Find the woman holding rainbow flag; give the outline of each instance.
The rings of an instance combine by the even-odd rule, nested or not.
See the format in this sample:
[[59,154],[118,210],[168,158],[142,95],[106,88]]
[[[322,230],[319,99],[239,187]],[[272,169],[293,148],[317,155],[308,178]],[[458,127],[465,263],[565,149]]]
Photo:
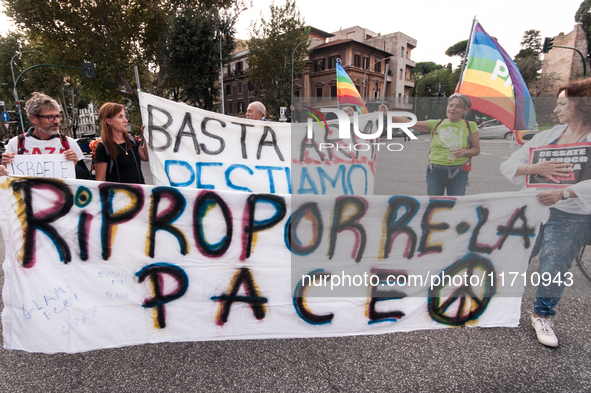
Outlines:
[[567,186],[558,186],[560,180],[567,179],[574,174],[573,164],[560,161],[549,160],[533,163],[530,157],[530,151],[547,148],[554,149],[558,146],[588,148],[591,141],[591,77],[568,85],[559,90],[557,105],[554,111],[561,124],[549,130],[539,133],[501,165],[501,173],[514,184],[526,184],[526,179],[543,179],[546,183],[545,190],[538,195],[539,202],[547,206],[551,206],[549,219],[540,229],[530,259],[540,253],[538,272],[541,277],[552,278],[547,285],[539,285],[536,293],[531,320],[539,342],[547,346],[554,347],[558,346],[558,340],[552,328],[550,317],[557,313],[554,309],[561,297],[569,278],[572,262],[591,237],[591,180],[573,181]]
[[[475,122],[462,119],[471,110],[471,101],[467,95],[457,93],[450,96],[446,110],[447,120],[434,120],[418,121],[412,128],[417,131],[431,134],[431,149],[429,155],[429,163],[426,176],[427,186],[427,195],[432,196],[443,196],[447,190],[447,196],[457,196],[465,194],[471,162],[471,158],[480,154],[480,144],[477,126]],[[402,123],[409,121],[403,117],[393,117],[393,122]],[[387,108],[384,104],[378,108],[387,115]]]

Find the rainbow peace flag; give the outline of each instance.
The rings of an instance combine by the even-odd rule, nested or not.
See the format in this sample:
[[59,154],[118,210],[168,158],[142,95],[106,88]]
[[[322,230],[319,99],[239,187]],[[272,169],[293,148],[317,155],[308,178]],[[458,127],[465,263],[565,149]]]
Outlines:
[[535,122],[535,111],[532,100],[526,85],[517,67],[511,58],[495,39],[489,36],[480,24],[475,22],[472,30],[467,62],[455,91],[470,96],[472,103],[472,108],[495,118],[512,130],[518,143],[523,145],[522,136],[527,131],[533,129]]
[[369,112],[365,105],[358,91],[342,66],[337,61],[336,65],[337,79],[337,102],[344,104],[351,104],[357,106],[361,111],[363,115]]

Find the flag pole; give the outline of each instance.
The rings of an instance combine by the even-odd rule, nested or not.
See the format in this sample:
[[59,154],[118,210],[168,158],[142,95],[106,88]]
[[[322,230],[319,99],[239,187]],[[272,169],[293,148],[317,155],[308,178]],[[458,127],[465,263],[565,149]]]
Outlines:
[[[335,72],[337,83],[337,90],[338,88],[338,71],[336,65],[335,68]],[[338,89],[337,92],[337,109],[340,109],[338,93]],[[336,58],[336,62],[340,65],[341,61],[340,58]]]
[[474,16],[470,34],[466,48],[466,49],[463,61],[462,68],[460,75],[460,78],[455,92],[459,92],[459,90],[463,81],[463,78],[465,70],[467,66],[467,60],[471,46],[472,40],[474,33],[475,27],[477,22],[476,16]]

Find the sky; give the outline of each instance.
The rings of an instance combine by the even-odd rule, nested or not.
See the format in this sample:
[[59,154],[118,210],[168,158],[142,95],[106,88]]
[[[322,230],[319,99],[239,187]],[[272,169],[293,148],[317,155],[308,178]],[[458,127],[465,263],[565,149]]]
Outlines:
[[[492,1],[470,0],[406,0],[366,0],[358,2],[346,1],[334,2],[315,0],[296,0],[296,4],[306,24],[327,32],[332,32],[357,25],[383,35],[399,31],[417,40],[417,47],[411,52],[412,60],[417,62],[430,61],[440,64],[454,63],[459,65],[459,59],[453,59],[445,55],[446,49],[457,42],[468,39],[473,20],[475,16],[487,32],[496,38],[506,51],[513,57],[521,50],[520,43],[524,31],[531,29],[541,30],[541,37],[549,37],[572,31],[574,24],[574,16],[583,0],[498,0]],[[240,14],[237,22],[238,38],[247,39],[251,21],[260,18],[260,11],[267,13],[272,0],[253,0],[253,6]],[[283,5],[285,0],[276,0],[275,5]]]
[[[498,39],[503,48],[513,57],[520,49],[520,42],[524,31],[531,29],[540,30],[542,37],[549,37],[572,31],[574,24],[574,16],[582,0],[498,0],[492,1],[470,0],[406,0],[365,0],[361,2],[332,2],[316,0],[296,0],[296,4],[306,24],[327,32],[332,32],[357,25],[383,35],[399,31],[417,40],[417,48],[412,51],[412,60],[417,62],[428,61],[444,64],[451,62],[456,66],[460,59],[447,57],[444,52],[450,46],[469,37],[472,21],[475,16],[487,32]],[[250,25],[253,20],[259,20],[261,12],[267,13],[272,0],[252,0],[252,6],[240,14],[237,21],[237,38],[248,39]],[[0,35],[5,33],[13,27],[9,19],[0,13]],[[275,0],[276,5],[284,4],[282,0]]]

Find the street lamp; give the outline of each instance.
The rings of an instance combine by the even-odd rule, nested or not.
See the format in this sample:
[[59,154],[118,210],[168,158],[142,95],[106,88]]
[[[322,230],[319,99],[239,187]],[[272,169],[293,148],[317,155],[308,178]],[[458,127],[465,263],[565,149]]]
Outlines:
[[[367,71],[373,66],[378,63],[387,59],[389,59],[389,57],[387,57],[375,62],[366,69],[364,73],[363,84],[363,99],[365,102],[365,80]],[[384,88],[385,90],[385,85]]]
[[294,62],[295,52],[300,45],[311,41],[320,41],[320,39],[316,38],[311,38],[301,42],[297,45],[296,46],[292,53],[292,61],[291,80],[291,98],[293,99],[294,79]]
[[13,60],[17,55],[21,55],[25,53],[38,53],[38,51],[32,50],[28,50],[30,51],[25,51],[15,54],[11,59],[10,63],[13,82],[13,93],[14,95],[16,108],[20,118],[21,128],[21,129],[24,134],[24,127],[22,115],[22,111],[20,109],[19,99],[16,87],[16,82],[14,74],[13,65]]

